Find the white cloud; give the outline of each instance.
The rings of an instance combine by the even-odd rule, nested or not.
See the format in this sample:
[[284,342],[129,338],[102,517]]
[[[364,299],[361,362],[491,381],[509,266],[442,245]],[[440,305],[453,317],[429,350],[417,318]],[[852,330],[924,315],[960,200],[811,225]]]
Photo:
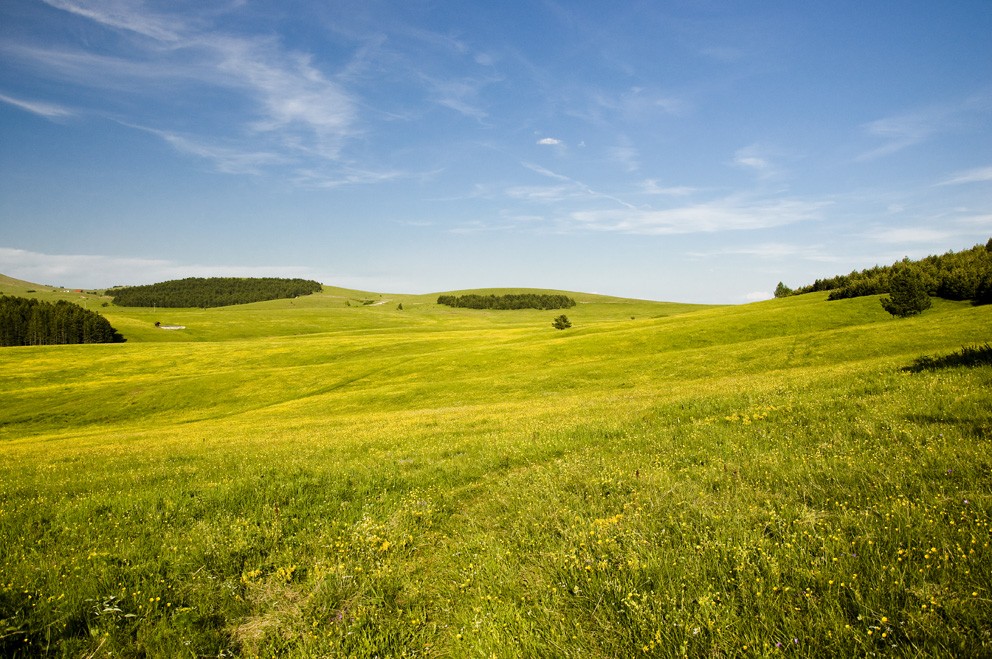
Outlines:
[[613,147],[609,150],[610,158],[623,166],[626,171],[631,172],[637,171],[640,167],[638,158],[639,156],[637,149],[629,144]]
[[548,178],[563,182],[566,185],[548,186],[514,186],[507,189],[506,194],[512,198],[519,199],[528,199],[538,201],[560,201],[571,198],[581,198],[603,200],[607,200],[625,208],[633,209],[634,206],[615,196],[598,192],[581,182],[532,163],[522,162],[521,164],[528,169]]
[[599,123],[614,125],[617,116],[627,121],[654,121],[662,114],[673,116],[685,115],[689,110],[689,105],[684,99],[641,87],[633,87],[618,95],[612,91],[605,92],[599,91],[591,93],[589,110],[584,112],[573,109],[571,113]]
[[869,238],[876,242],[889,244],[910,243],[938,243],[953,237],[954,232],[917,227],[903,227],[902,228],[882,229],[868,234]]
[[697,192],[696,188],[685,186],[672,186],[664,187],[660,186],[656,180],[652,179],[647,179],[641,183],[641,190],[644,194],[655,195],[670,196],[677,197],[688,196]]
[[739,197],[731,197],[710,202],[660,210],[641,209],[580,211],[571,213],[570,217],[577,225],[588,229],[645,235],[661,235],[695,233],[708,233],[732,230],[751,230],[775,227],[812,220],[819,217],[819,211],[827,204],[796,199],[750,200]]
[[654,106],[660,108],[669,114],[676,115],[680,115],[686,113],[689,108],[688,103],[683,99],[672,97],[658,97],[653,100]]
[[[318,169],[310,169],[298,170],[293,180],[303,187],[326,189],[381,183],[400,179],[423,178],[426,173],[413,173],[397,170],[375,171],[344,166],[335,168],[331,171],[325,171]],[[437,172],[427,172],[427,176]]]
[[822,262],[840,262],[841,258],[833,255],[826,251],[823,245],[802,245],[774,242],[751,244],[737,244],[707,251],[696,251],[688,252],[689,257],[706,258],[728,256],[742,256],[753,257],[768,261],[788,259],[797,259],[805,261]]
[[99,0],[99,2],[88,2],[84,0],[42,0],[48,5],[92,20],[109,27],[126,30],[161,41],[172,42],[180,39],[179,33],[185,28],[179,20],[158,15],[153,15],[143,11],[140,3],[123,0]]
[[855,160],[861,161],[870,160],[889,155],[923,142],[937,134],[957,130],[978,115],[987,114],[992,104],[992,100],[987,93],[974,95],[954,103],[946,103],[927,107],[906,113],[882,118],[863,125],[863,130],[873,137],[884,141],[881,145],[860,154]]
[[61,106],[48,103],[33,101],[28,101],[0,94],[0,101],[49,119],[55,119],[73,116],[74,112]]
[[935,184],[939,186],[956,185],[980,182],[987,182],[992,181],[992,166],[987,166],[956,173]]
[[195,276],[250,276],[255,277],[270,276],[316,278],[313,270],[296,266],[234,266],[184,264],[162,259],[127,258],[103,255],[91,255],[67,254],[55,255],[10,248],[0,247],[0,272],[19,279],[39,284],[64,286],[72,288],[104,288],[116,285],[130,285],[143,284]]
[[174,90],[176,85],[184,81],[215,85],[219,83],[216,74],[212,74],[199,63],[178,63],[163,59],[157,60],[137,57],[128,59],[91,53],[78,50],[42,47],[0,42],[0,50],[7,59],[27,61],[32,68],[42,69],[60,82],[123,93],[152,95],[161,93],[161,89]]
[[967,228],[977,228],[981,230],[985,230],[992,229],[992,213],[981,213],[966,215],[957,218],[957,223]]
[[737,245],[723,248],[715,252],[711,252],[707,254],[696,253],[700,256],[723,255],[743,255],[771,259],[775,259],[809,255],[817,252],[819,248],[783,243],[762,243],[749,245]]
[[926,113],[917,113],[879,119],[864,125],[864,130],[872,136],[882,139],[884,143],[880,146],[860,154],[856,159],[860,161],[870,160],[889,155],[906,148],[922,142],[937,130],[934,118]]
[[562,140],[555,138],[550,137],[546,137],[538,140],[537,143],[539,145],[554,146],[558,146],[563,144]]
[[472,78],[450,79],[444,79],[436,78],[420,73],[420,80],[426,84],[432,95],[434,102],[480,122],[487,118],[488,114],[478,103],[478,96],[480,88],[489,82]]
[[569,199],[574,199],[585,195],[584,191],[576,185],[570,184],[562,185],[536,186],[511,186],[505,190],[505,194],[512,199],[546,203],[551,202],[560,202]]
[[342,88],[313,66],[310,56],[298,53],[286,53],[266,41],[257,41],[213,35],[206,46],[216,58],[216,70],[228,77],[227,84],[241,87],[254,98],[262,116],[249,127],[254,130],[273,134],[286,148],[302,150],[330,159],[337,158],[342,141],[352,135],[356,112],[354,99]]
[[759,144],[753,144],[737,150],[734,155],[733,164],[738,167],[752,172],[762,179],[766,179],[778,176],[781,171],[772,160],[777,154],[776,150]]
[[726,63],[733,63],[738,61],[744,57],[745,52],[738,48],[726,46],[714,46],[701,49],[699,52],[708,57]]
[[202,143],[193,138],[172,133],[150,129],[142,129],[160,137],[178,151],[189,154],[212,161],[218,170],[225,173],[244,174],[259,174],[265,167],[290,162],[287,158],[271,152],[249,152],[233,148]]
[[528,169],[543,176],[557,180],[564,181],[572,181],[569,177],[556,173],[541,166],[533,163],[523,162],[522,165]]
[[[139,3],[117,0],[108,3],[79,0],[46,0],[50,5],[95,22],[108,29],[125,31],[132,36],[119,58],[86,51],[8,44],[3,47],[6,55],[26,61],[69,84],[118,92],[108,96],[105,107],[94,111],[129,125],[144,125],[179,151],[212,160],[225,172],[257,172],[270,164],[282,164],[289,160],[339,162],[342,147],[359,132],[356,97],[316,65],[310,55],[284,49],[278,41],[202,30],[191,22],[150,11]],[[206,134],[213,129],[215,137],[208,139],[187,133],[180,139],[169,124],[172,117],[187,116],[187,111],[137,114],[135,103],[118,106],[115,99],[142,96],[154,101],[156,106],[167,111],[174,98],[192,98],[202,92],[224,99],[222,104],[203,103],[196,118]],[[224,142],[223,152],[203,144]],[[247,168],[237,161],[254,163]],[[273,156],[260,158],[261,152]]]
[[745,167],[760,170],[766,170],[770,165],[766,160],[752,156],[743,156],[739,155],[734,158],[736,163]]

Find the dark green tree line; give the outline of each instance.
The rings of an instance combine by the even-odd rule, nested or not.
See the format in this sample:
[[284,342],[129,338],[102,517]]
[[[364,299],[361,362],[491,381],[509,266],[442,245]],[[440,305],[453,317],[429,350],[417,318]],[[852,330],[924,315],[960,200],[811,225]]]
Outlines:
[[125,342],[124,338],[115,330],[105,318],[76,304],[61,300],[53,304],[32,299],[0,295],[0,346],[14,346]]
[[114,305],[134,307],[188,307],[208,308],[250,303],[276,299],[286,299],[322,291],[322,284],[312,280],[276,278],[187,278],[142,286],[116,287],[106,292],[113,297]]
[[486,295],[470,294],[460,296],[446,295],[439,296],[437,303],[448,306],[465,308],[495,310],[535,309],[542,310],[562,309],[574,307],[576,303],[572,298],[561,294],[531,294]]
[[962,251],[929,256],[917,261],[906,259],[888,266],[877,266],[848,274],[817,280],[812,284],[791,290],[781,282],[776,290],[776,297],[820,291],[830,291],[828,300],[834,300],[887,293],[891,292],[895,272],[910,265],[919,275],[921,284],[927,295],[954,300],[971,300],[978,304],[992,303],[992,238],[984,245],[980,244]]

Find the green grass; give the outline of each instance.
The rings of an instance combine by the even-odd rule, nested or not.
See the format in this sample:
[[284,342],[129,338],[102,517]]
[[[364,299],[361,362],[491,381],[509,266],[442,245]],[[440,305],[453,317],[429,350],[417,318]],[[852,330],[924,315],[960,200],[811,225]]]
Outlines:
[[[906,372],[920,355],[945,355],[990,341],[992,308],[940,301],[918,318],[893,320],[872,297],[827,303],[821,293],[734,307],[703,307],[577,295],[570,331],[552,330],[553,312],[449,309],[435,305],[436,296],[382,295],[383,305],[361,306],[374,294],[329,289],[316,296],[212,310],[101,309],[129,340],[125,345],[12,348],[0,352],[0,644],[4,656],[653,656],[978,656],[992,654],[992,396],[992,366]],[[154,321],[188,326],[172,332],[154,328]]]

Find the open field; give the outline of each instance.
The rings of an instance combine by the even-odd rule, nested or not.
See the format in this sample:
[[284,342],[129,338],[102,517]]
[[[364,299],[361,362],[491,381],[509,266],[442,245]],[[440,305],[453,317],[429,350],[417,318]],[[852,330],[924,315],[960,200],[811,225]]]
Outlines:
[[[992,366],[906,373],[913,359],[992,341],[992,308],[941,301],[920,317],[895,321],[872,296],[827,303],[825,292],[735,307],[704,307],[577,295],[570,331],[552,330],[554,311],[479,311],[438,307],[433,296],[382,295],[328,288],[320,295],[212,310],[99,308],[99,297],[87,301],[129,339],[127,344],[10,348],[0,351],[0,650],[4,656],[566,656],[988,656],[992,648]],[[0,291],[17,294],[19,284],[6,281]],[[164,332],[155,321],[188,329]]]

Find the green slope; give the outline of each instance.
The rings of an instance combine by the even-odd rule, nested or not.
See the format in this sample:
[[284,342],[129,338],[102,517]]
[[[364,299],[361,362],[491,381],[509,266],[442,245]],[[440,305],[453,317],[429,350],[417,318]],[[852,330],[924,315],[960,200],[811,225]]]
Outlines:
[[[0,611],[3,654],[238,655],[334,656],[763,656],[791,647],[798,655],[980,655],[992,652],[992,556],[991,367],[910,374],[900,370],[915,358],[992,340],[992,308],[940,301],[919,318],[893,320],[872,297],[827,303],[821,293],[734,307],[702,307],[576,295],[572,329],[558,332],[549,325],[556,312],[448,309],[431,296],[381,295],[382,305],[360,305],[374,294],[326,289],[316,296],[212,310],[113,310],[107,317],[130,338],[128,344],[0,350]],[[154,321],[188,326],[174,333],[153,328]]]
[[[538,326],[550,323],[556,314],[532,310],[506,311],[485,311],[466,309],[453,309],[435,304],[439,294],[423,295],[382,294],[325,287],[324,292],[291,300],[280,300],[212,309],[104,309],[103,314],[131,341],[210,341],[360,331],[432,331],[440,327],[473,331],[488,327]],[[567,312],[575,323],[619,322],[678,314],[707,308],[703,305],[665,303],[580,294],[572,294],[580,304]],[[154,322],[187,327],[184,332],[163,332],[154,328]],[[518,289],[486,289],[506,292]]]

